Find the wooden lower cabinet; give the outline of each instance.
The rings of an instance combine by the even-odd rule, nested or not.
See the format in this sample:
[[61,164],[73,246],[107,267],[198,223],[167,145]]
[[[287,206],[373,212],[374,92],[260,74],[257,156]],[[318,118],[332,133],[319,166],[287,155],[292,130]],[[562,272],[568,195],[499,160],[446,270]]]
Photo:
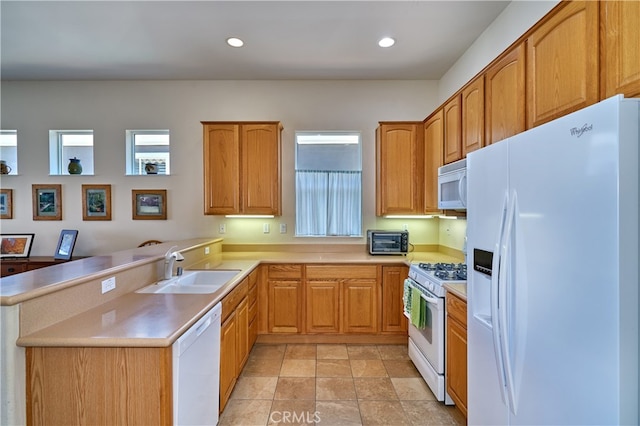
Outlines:
[[249,318],[249,278],[246,278],[222,300],[222,317],[220,351],[220,390],[219,409],[221,413],[226,405],[238,378],[248,358],[251,348]]
[[219,410],[222,412],[229,398],[235,384],[237,377],[236,367],[238,356],[237,352],[238,344],[236,315],[234,311],[224,322],[221,327],[220,365],[220,393]]
[[27,386],[27,425],[54,424],[117,425],[138,424],[171,425],[173,420],[172,404],[172,348],[127,348],[27,347],[26,352]]
[[[55,259],[49,256],[33,256],[26,259],[14,259],[4,258],[0,264],[0,277],[8,276],[24,272],[42,268],[58,264],[69,262],[69,260]],[[75,257],[71,260],[75,260],[82,257]]]
[[269,333],[301,333],[303,328],[302,323],[303,302],[302,293],[302,277],[303,265],[297,264],[275,264],[267,266],[267,288],[268,294],[267,299],[268,310],[267,329]]
[[466,319],[467,307],[466,301],[448,292],[446,296],[446,309],[447,313],[446,330],[446,390],[465,417],[467,416],[467,323]]
[[408,321],[404,314],[403,294],[404,292],[404,281],[408,276],[408,267],[404,266],[382,266],[382,302],[381,315],[382,319],[381,332],[386,333],[407,333],[408,329]]
[[340,333],[340,283],[335,281],[310,281],[305,285],[306,295],[306,333]]
[[378,333],[377,321],[378,317],[377,300],[377,282],[374,280],[349,280],[342,283],[343,287],[342,293],[343,297],[342,331],[345,333]]

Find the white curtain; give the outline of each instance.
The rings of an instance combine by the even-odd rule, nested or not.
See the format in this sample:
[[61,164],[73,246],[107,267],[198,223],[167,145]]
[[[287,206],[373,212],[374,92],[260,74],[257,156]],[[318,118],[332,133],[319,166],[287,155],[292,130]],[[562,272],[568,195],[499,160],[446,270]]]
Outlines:
[[361,236],[361,172],[357,171],[296,171],[296,234],[314,236]]

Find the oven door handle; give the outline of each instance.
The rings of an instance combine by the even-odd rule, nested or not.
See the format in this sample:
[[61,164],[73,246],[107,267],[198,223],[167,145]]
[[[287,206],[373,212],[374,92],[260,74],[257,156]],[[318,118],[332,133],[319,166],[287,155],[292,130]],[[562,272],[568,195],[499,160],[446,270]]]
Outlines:
[[431,297],[428,296],[422,293],[421,292],[421,297],[426,301],[429,303],[434,305],[437,306],[439,302],[439,298]]

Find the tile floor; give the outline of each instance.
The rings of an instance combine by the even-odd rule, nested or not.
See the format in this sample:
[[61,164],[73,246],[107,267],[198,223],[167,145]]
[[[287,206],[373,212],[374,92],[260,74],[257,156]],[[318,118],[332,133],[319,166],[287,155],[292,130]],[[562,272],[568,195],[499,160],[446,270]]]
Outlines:
[[465,418],[453,407],[449,407],[437,402],[408,357],[405,345],[288,344],[256,344],[220,418],[219,425],[303,425],[314,424],[322,426],[361,425],[465,425]]

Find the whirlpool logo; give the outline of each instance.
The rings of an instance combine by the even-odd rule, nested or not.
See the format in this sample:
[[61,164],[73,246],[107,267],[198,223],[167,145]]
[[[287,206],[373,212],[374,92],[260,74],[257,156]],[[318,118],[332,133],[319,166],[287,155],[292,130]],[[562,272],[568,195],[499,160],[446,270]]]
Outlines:
[[585,123],[582,127],[578,128],[579,127],[574,127],[570,129],[570,132],[571,136],[574,136],[578,138],[582,136],[585,132],[588,132],[593,130],[593,124],[587,124]]

